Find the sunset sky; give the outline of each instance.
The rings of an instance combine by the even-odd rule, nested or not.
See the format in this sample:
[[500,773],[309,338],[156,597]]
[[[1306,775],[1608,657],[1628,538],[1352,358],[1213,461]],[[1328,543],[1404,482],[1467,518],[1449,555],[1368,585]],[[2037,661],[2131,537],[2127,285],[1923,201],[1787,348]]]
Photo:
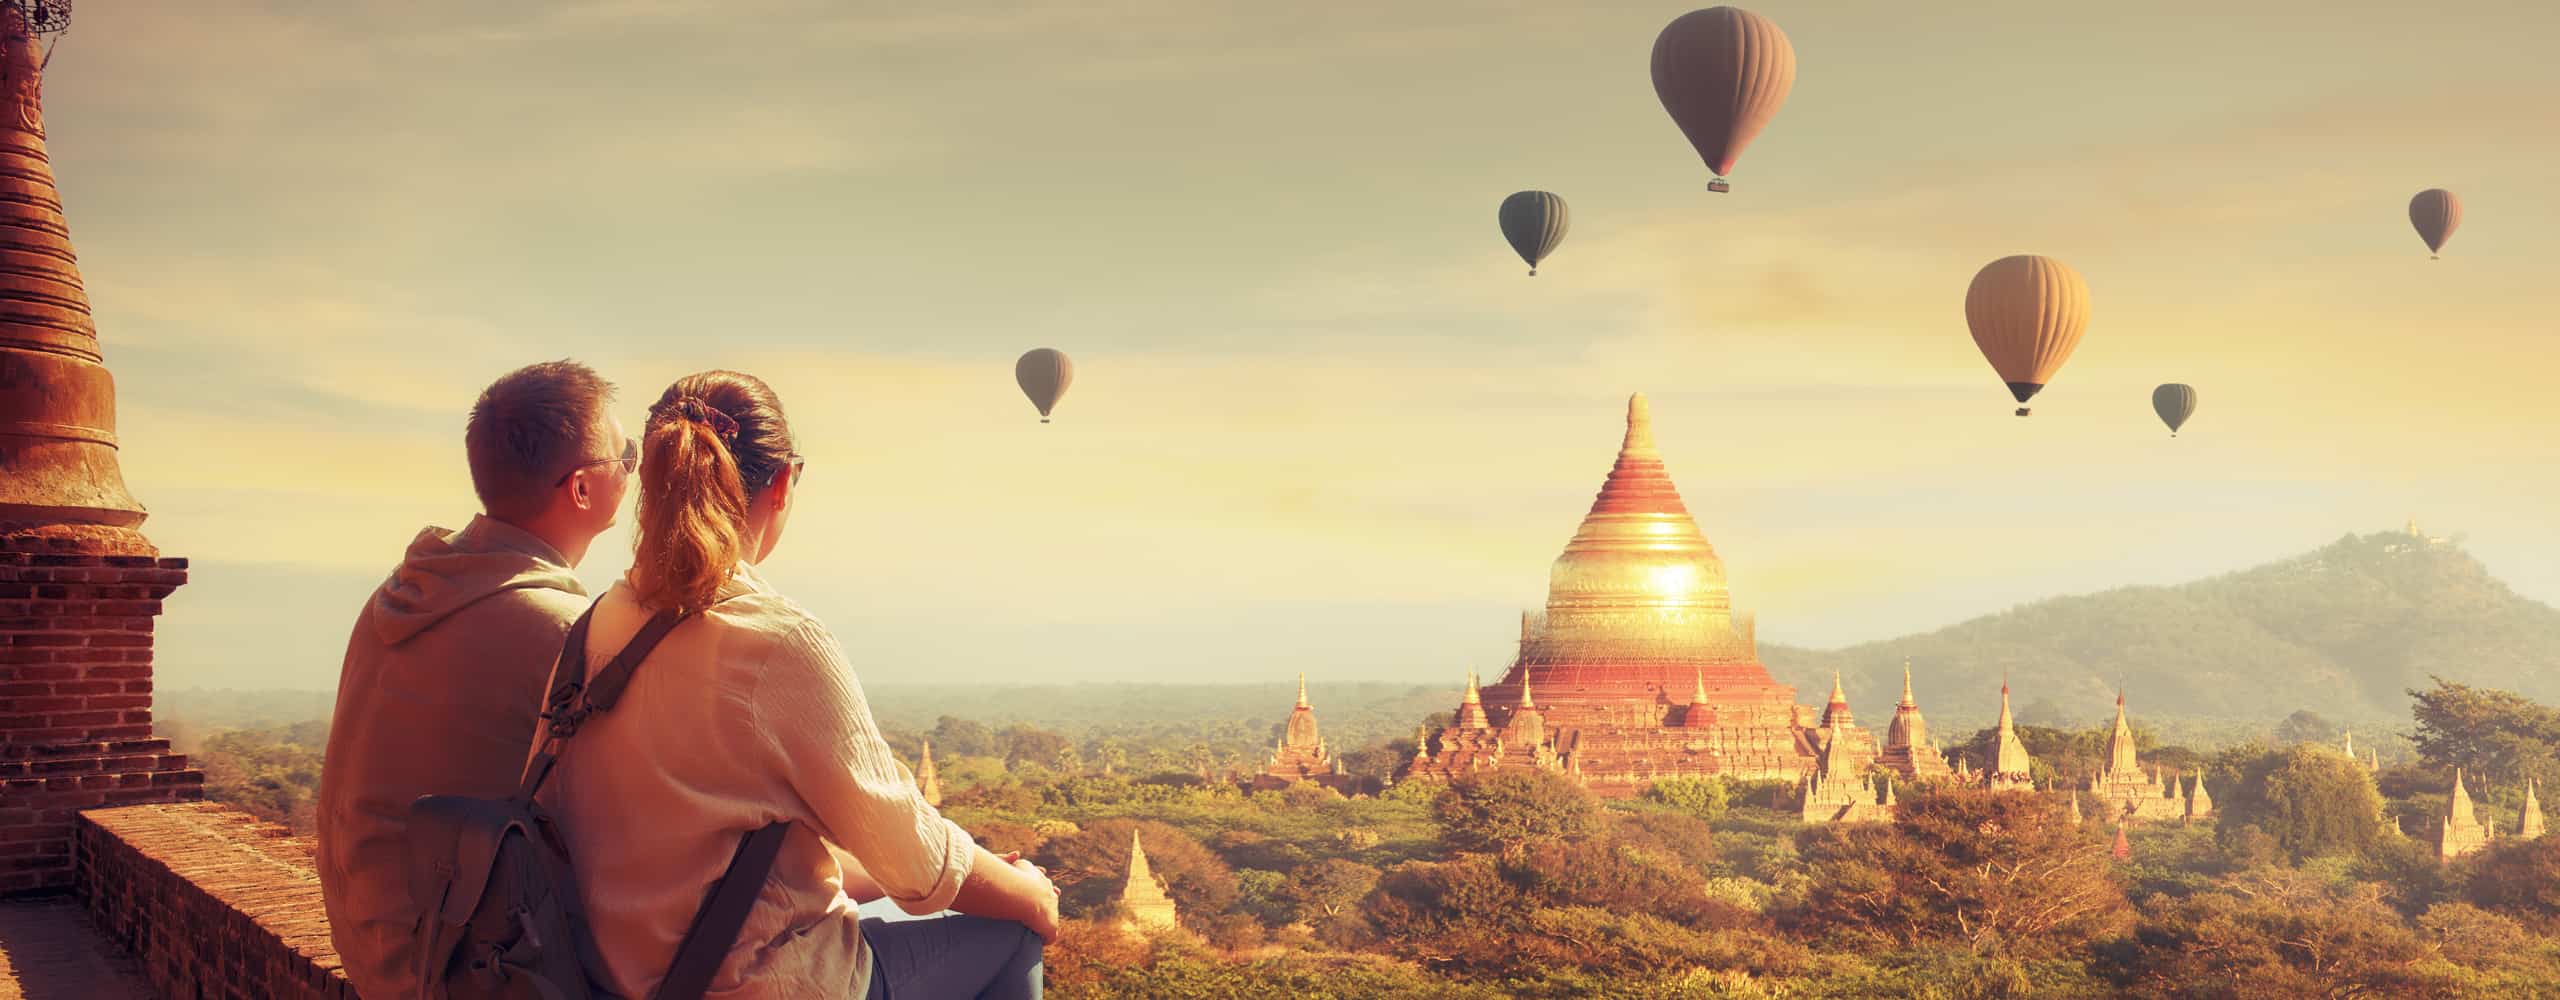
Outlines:
[[[866,681],[1395,679],[1456,684],[1465,668],[1496,670],[1614,454],[1628,392],[1648,392],[1664,457],[1766,639],[1824,647],[1924,630],[2048,595],[2211,575],[2418,517],[2531,597],[2560,601],[2554,263],[2560,263],[2559,7],[2522,3],[1760,3],[1798,51],[1797,87],[1721,196],[1661,108],[1646,75],[1653,35],[1688,4],[1144,2],[897,5],[826,0],[85,3],[52,59],[46,94],[51,149],[119,398],[124,470],[158,544],[196,566],[161,622],[161,685],[330,688],[355,610],[420,525],[468,520],[461,419],[481,385],[521,363],[574,356],[619,382],[627,424],[676,375],[715,366],[762,374],[782,394],[811,462],[803,506],[767,575],[835,627]],[[2094,320],[2075,357],[2022,421],[1964,329],[1964,285],[1985,261],[2026,251],[2068,260],[2090,284]],[[1495,205],[1519,188],[1555,190],[1572,205],[1572,232],[1534,280],[1495,232]],[[1011,381],[1012,359],[1035,345],[1064,349],[1079,367],[1056,424],[1042,427]],[[2434,263],[2405,220],[2409,195],[2436,185],[2460,194],[2465,223]],[[2199,414],[2171,441],[2147,405],[2157,382],[2195,384]],[[598,589],[629,563],[619,531],[579,571]]]

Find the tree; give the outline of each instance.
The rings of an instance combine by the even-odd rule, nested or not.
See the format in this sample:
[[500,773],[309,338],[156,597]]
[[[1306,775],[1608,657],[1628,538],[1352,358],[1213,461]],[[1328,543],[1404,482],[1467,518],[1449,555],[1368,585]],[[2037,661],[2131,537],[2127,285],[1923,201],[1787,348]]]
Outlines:
[[2381,801],[2371,774],[2361,765],[2324,746],[2298,744],[2284,750],[2248,745],[2226,751],[2217,759],[2211,779],[2220,813],[2220,831],[2228,848],[2242,829],[2255,828],[2274,840],[2278,848],[2294,859],[2363,852],[2381,835]]
[[1662,803],[1701,820],[1712,822],[1722,818],[1730,805],[1730,790],[1726,782],[1720,778],[1674,778],[1658,780],[1648,785],[1643,794],[1646,800]]
[[2417,725],[2415,740],[2421,759],[2440,774],[2458,766],[2473,775],[2492,775],[2514,785],[2531,776],[2547,787],[2560,780],[2560,711],[2506,691],[2474,687],[2434,677],[2436,688],[2410,691]]
[[1060,734],[1024,724],[1013,724],[997,734],[1007,766],[1013,768],[1029,765],[1056,771],[1072,770],[1067,765],[1077,756],[1072,743]]
[[1500,853],[1515,860],[1533,846],[1587,834],[1597,828],[1597,804],[1587,791],[1568,779],[1543,770],[1496,770],[1465,775],[1455,780],[1433,800],[1433,813],[1442,825],[1442,841],[1456,851]]
[[931,740],[945,756],[992,756],[998,754],[999,749],[991,730],[984,724],[971,720],[945,715],[940,717],[931,733]]
[[2489,850],[2478,856],[2466,895],[2476,905],[2509,915],[2546,933],[2560,932],[2560,837],[2548,835],[2530,841],[2507,839],[2494,842]]
[[1798,835],[1798,848],[1811,870],[1811,888],[1796,916],[1798,925],[1900,944],[1951,943],[1979,953],[2054,954],[2125,924],[2128,904],[2110,869],[2107,845],[2082,828],[2070,825],[2044,796],[1944,788],[1927,796],[1904,800],[1895,824],[1843,824],[1815,828]]
[[2397,915],[2368,897],[2332,896],[2312,905],[2289,905],[2276,898],[2253,898],[2209,891],[2183,900],[2159,895],[2148,901],[2130,939],[2098,948],[2100,969],[2138,995],[2223,1000],[2292,1000],[2303,997],[2451,998],[2462,994],[2459,970],[2432,956],[2426,943],[2402,925]]
[[2318,714],[2307,709],[2300,709],[2290,714],[2275,727],[2273,737],[2277,746],[2289,746],[2301,743],[2327,743],[2335,739],[2340,731],[2336,725]]

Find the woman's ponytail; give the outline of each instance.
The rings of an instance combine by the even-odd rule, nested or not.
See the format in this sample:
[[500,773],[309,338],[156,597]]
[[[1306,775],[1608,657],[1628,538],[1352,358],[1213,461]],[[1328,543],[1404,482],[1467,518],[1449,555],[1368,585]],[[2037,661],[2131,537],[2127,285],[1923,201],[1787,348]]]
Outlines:
[[793,450],[778,400],[763,382],[741,372],[709,371],[678,380],[651,408],[642,447],[633,583],[644,606],[693,612],[706,608],[746,554],[745,524],[751,497],[770,484]]

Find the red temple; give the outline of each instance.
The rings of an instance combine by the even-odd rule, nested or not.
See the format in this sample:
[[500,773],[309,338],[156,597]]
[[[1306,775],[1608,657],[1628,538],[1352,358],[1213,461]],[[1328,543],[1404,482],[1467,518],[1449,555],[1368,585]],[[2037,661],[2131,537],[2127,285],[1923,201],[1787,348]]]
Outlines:
[[[1776,682],[1757,657],[1752,621],[1733,612],[1723,564],[1686,509],[1654,445],[1647,404],[1639,393],[1630,399],[1623,446],[1592,508],[1552,569],[1546,611],[1523,615],[1518,657],[1499,682],[1478,687],[1472,678],[1454,723],[1426,739],[1401,777],[1442,779],[1494,767],[1544,767],[1574,776],[1601,795],[1629,796],[1661,778],[1724,776],[1797,780],[1813,769],[1833,730],[1795,702],[1793,687]],[[1850,756],[1861,770],[1878,757],[1874,735],[1851,726],[1837,685],[1826,715],[1837,714]]]

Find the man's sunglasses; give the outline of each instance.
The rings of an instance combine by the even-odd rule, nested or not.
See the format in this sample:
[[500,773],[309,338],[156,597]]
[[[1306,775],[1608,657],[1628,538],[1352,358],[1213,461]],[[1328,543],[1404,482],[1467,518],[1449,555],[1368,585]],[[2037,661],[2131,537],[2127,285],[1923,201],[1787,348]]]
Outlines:
[[555,488],[566,484],[570,477],[579,470],[592,466],[609,463],[621,463],[627,472],[635,472],[640,459],[640,452],[637,440],[626,438],[623,454],[617,458],[592,459],[574,466],[554,483]]

